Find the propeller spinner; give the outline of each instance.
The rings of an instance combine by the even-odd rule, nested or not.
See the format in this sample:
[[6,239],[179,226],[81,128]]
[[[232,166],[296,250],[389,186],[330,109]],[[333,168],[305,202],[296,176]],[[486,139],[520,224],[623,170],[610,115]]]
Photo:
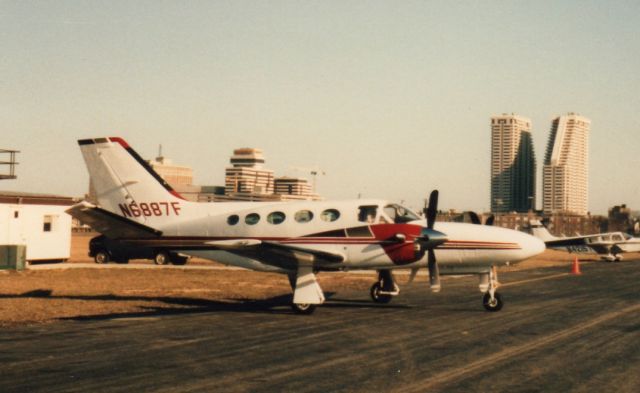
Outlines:
[[437,263],[434,249],[448,240],[446,235],[444,233],[434,230],[434,226],[437,213],[438,198],[439,194],[438,190],[433,190],[430,195],[428,207],[423,210],[427,221],[427,227],[422,229],[419,237],[416,238],[416,242],[422,252],[426,251],[428,255],[428,267],[430,283],[430,287],[433,292],[439,292],[441,288],[440,281],[438,264]]

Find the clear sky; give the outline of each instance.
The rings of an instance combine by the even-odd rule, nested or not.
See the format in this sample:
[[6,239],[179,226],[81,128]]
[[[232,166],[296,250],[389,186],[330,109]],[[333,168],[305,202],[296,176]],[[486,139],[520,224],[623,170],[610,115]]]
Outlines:
[[319,165],[327,174],[318,179],[318,192],[329,198],[376,197],[405,201],[416,208],[433,187],[441,190],[441,208],[485,210],[489,207],[490,116],[510,111],[532,119],[539,176],[552,117],[572,111],[591,118],[589,210],[603,214],[610,205],[625,203],[640,210],[640,1],[216,1],[0,1],[0,148],[20,149],[18,180],[0,181],[0,189],[80,196],[88,189],[88,176],[75,140],[82,138],[120,135],[145,157],[152,158],[162,143],[165,156],[195,169],[197,184],[221,184],[233,147],[263,147],[268,166],[280,174],[299,175],[288,167]]

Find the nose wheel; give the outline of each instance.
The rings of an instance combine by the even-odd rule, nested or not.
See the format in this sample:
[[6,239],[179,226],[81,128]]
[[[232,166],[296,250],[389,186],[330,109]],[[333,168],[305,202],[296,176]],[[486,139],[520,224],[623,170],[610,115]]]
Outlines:
[[399,295],[399,288],[396,284],[393,276],[390,270],[379,270],[378,273],[378,281],[371,286],[370,293],[371,297],[374,302],[384,304],[389,303],[393,297]]

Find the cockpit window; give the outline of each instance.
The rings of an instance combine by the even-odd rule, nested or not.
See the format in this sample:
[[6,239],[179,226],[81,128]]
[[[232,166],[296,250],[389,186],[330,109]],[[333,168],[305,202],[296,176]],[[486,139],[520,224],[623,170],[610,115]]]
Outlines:
[[358,221],[363,222],[370,223],[374,223],[376,218],[378,206],[374,205],[370,205],[368,206],[360,206],[359,209],[358,217]]
[[421,219],[417,215],[408,209],[400,205],[395,204],[392,204],[385,206],[384,211],[388,217],[394,221],[394,223],[405,223]]

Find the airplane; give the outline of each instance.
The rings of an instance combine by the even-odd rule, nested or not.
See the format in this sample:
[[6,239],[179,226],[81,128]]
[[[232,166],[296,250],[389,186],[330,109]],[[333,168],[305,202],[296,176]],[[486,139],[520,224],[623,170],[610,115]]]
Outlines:
[[570,253],[582,254],[593,253],[598,254],[602,259],[610,262],[619,261],[623,259],[622,253],[629,252],[640,252],[640,238],[635,238],[628,234],[621,232],[597,233],[599,234],[570,237],[556,237],[550,234],[546,227],[538,220],[530,220],[530,226],[532,234],[541,240],[545,242],[547,248],[558,250],[566,251]]
[[97,206],[84,200],[68,209],[69,214],[110,238],[118,239],[129,244],[175,250],[185,254],[258,271],[287,274],[293,293],[291,308],[298,314],[310,314],[325,301],[324,294],[316,279],[316,273],[326,271],[377,270],[379,279],[371,286],[370,295],[374,302],[387,303],[400,292],[391,270],[411,268],[411,280],[420,268],[428,269],[430,286],[433,292],[440,292],[440,275],[478,275],[484,309],[497,312],[505,304],[497,291],[498,283],[496,266],[519,262],[544,251],[544,243],[531,235],[503,228],[461,223],[436,222],[438,190],[431,192],[424,219],[404,206],[383,200],[309,201],[277,202],[191,202],[184,199],[165,181],[120,137],[78,140],[79,146],[97,194]]

